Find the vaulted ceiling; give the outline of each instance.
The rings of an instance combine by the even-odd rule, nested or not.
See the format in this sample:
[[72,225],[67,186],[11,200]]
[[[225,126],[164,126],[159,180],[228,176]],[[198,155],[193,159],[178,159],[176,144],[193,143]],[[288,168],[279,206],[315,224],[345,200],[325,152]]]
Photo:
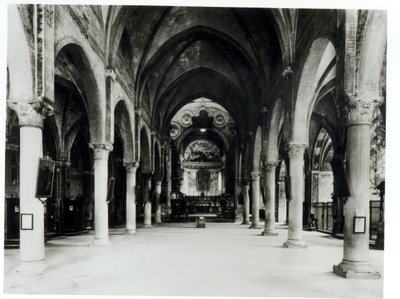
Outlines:
[[266,104],[268,91],[273,83],[278,69],[282,68],[280,44],[276,33],[272,12],[268,9],[254,9],[187,7],[143,7],[124,6],[115,11],[115,34],[119,33],[121,37],[119,44],[118,54],[126,57],[126,64],[130,69],[131,82],[141,106],[147,111],[152,119],[159,117],[163,128],[167,126],[172,118],[183,105],[199,97],[206,97],[222,105],[232,116],[238,124],[246,125],[249,116]]

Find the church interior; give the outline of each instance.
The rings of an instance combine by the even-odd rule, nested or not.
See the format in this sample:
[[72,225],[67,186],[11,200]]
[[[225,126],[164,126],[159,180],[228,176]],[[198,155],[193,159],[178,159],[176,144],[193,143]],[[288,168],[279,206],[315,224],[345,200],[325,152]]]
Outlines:
[[6,293],[160,295],[179,296],[280,296],[382,298],[385,209],[386,85],[387,23],[385,10],[147,6],[19,4],[8,6],[4,216],[4,287]]

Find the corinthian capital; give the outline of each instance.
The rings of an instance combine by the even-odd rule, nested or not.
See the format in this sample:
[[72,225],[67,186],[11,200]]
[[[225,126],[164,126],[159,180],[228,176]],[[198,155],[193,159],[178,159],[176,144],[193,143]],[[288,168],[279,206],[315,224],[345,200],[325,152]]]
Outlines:
[[47,117],[53,114],[53,108],[48,104],[41,101],[37,101],[32,103],[22,102],[8,102],[8,106],[15,111],[18,116],[19,122],[20,127],[34,127],[43,128],[43,120]]
[[303,159],[305,149],[309,146],[306,144],[299,144],[293,143],[289,143],[287,144],[286,145],[286,150],[288,153],[290,159]]
[[352,95],[347,95],[348,101],[345,107],[346,121],[347,126],[358,125],[367,124],[365,125],[370,125],[372,121],[374,112],[375,110],[381,103],[380,99],[365,99]]
[[97,144],[89,143],[89,147],[93,149],[94,155],[94,159],[97,160],[107,160],[109,152],[112,151],[113,147],[112,145],[107,143],[103,144]]

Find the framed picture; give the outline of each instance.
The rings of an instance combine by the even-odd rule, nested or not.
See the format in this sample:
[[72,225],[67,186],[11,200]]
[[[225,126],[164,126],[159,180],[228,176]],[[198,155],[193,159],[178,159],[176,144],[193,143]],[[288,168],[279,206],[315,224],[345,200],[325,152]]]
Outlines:
[[364,216],[356,216],[354,217],[353,228],[353,233],[356,234],[365,234],[366,228],[366,217]]
[[21,214],[20,217],[20,224],[21,230],[33,230],[33,214]]
[[55,170],[55,163],[53,160],[40,158],[42,159],[39,160],[39,165],[37,181],[36,190],[36,198],[48,198],[52,196],[54,176]]

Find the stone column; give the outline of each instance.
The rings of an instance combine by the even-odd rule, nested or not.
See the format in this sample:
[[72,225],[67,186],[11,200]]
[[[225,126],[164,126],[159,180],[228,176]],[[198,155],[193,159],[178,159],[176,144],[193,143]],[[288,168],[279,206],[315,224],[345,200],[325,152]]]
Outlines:
[[138,166],[139,168],[139,163],[135,161],[136,162],[128,162],[124,164],[126,169],[127,176],[126,187],[126,229],[125,233],[132,235],[136,234],[136,173]]
[[[370,188],[369,174],[370,160],[370,129],[373,112],[377,105],[377,102],[354,99],[350,99],[347,109],[347,125],[346,166],[346,171],[350,195],[345,204],[344,242],[343,253],[343,261],[338,265],[334,265],[333,269],[336,274],[348,278],[380,278],[380,273],[373,270],[369,262],[369,200],[370,196],[369,192]],[[365,233],[354,233],[354,216],[361,216],[366,217],[365,229]]]
[[243,220],[239,212],[240,210],[240,206],[239,199],[241,196],[242,192],[241,179],[239,178],[236,179],[235,194],[235,206],[234,204],[235,212],[235,217],[234,221],[239,223],[243,221]]
[[167,215],[171,215],[172,211],[171,202],[171,200],[172,184],[170,176],[167,179],[167,190],[166,199],[167,211]]
[[242,193],[243,191],[243,198],[244,202],[243,207],[243,220],[242,224],[246,224],[244,225],[250,224],[249,217],[250,219],[250,203],[249,194],[250,184],[250,180],[246,179],[244,179],[243,182]]
[[250,228],[255,229],[260,229],[261,227],[259,223],[259,211],[260,191],[260,172],[253,172],[251,173],[252,181],[252,220]]
[[279,181],[278,184],[278,201],[279,205],[278,210],[278,222],[281,223],[287,223],[286,210],[286,206],[287,202],[286,199],[285,182]]
[[162,214],[160,201],[161,189],[161,182],[160,180],[156,180],[155,183],[154,197],[155,203],[155,223],[157,224],[161,224],[162,222],[161,218]]
[[269,236],[275,236],[278,234],[275,230],[275,197],[276,179],[275,181],[276,166],[278,165],[278,161],[266,161],[266,189],[265,212],[265,227],[262,235]]
[[144,193],[144,227],[147,228],[151,228],[152,226],[152,211],[151,196],[150,191],[151,193],[151,176],[149,176],[146,183]]
[[289,167],[290,189],[289,214],[288,235],[288,240],[282,245],[288,249],[292,247],[299,248],[297,247],[306,248],[307,246],[303,240],[303,234],[302,230],[303,220],[303,206],[305,186],[304,185],[304,152],[307,146],[306,144],[298,144],[290,143],[285,146],[289,156]]
[[95,204],[94,202],[95,210],[95,237],[92,246],[102,246],[110,244],[108,228],[108,206],[107,201],[108,175],[108,159],[109,153],[112,149],[112,145],[108,144],[89,144],[89,147],[93,149],[94,157],[94,188]]
[[20,218],[20,241],[19,258],[20,262],[16,271],[27,274],[41,274],[48,266],[45,260],[44,235],[44,203],[41,202],[46,198],[40,199],[36,198],[36,188],[39,164],[39,160],[42,156],[42,135],[43,119],[51,113],[51,108],[44,106],[40,101],[32,104],[28,103],[9,103],[9,107],[17,113],[20,127]]

